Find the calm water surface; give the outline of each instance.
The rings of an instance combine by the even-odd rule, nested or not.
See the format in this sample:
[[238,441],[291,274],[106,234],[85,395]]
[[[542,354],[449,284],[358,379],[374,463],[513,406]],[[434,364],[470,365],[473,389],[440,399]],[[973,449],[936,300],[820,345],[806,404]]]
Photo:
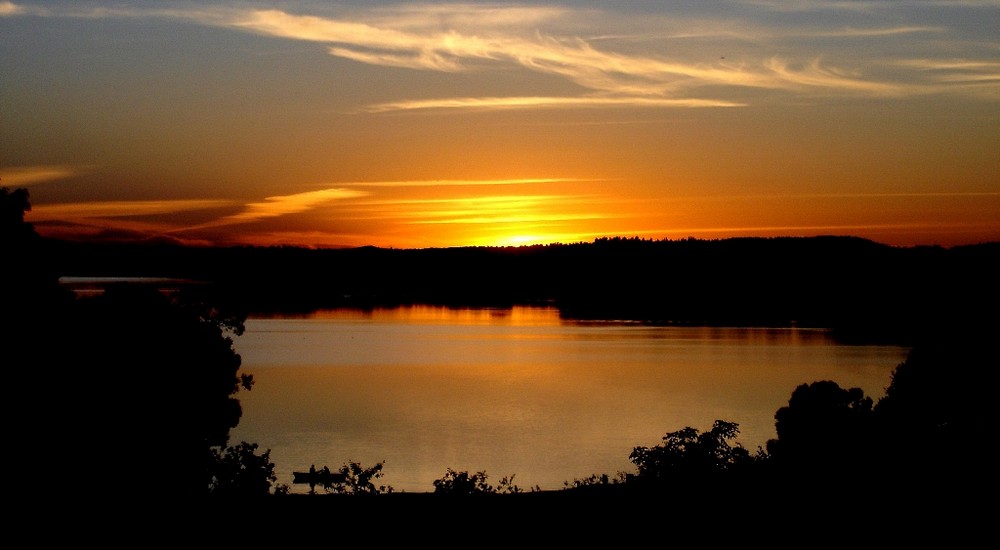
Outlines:
[[335,470],[348,461],[368,466],[385,461],[383,483],[397,491],[428,492],[447,470],[486,472],[492,485],[509,476],[523,489],[556,489],[589,475],[636,471],[628,456],[634,447],[659,445],[664,434],[690,426],[704,432],[717,418],[740,424],[739,442],[752,451],[776,436],[773,416],[799,384],[831,379],[844,387],[858,387],[875,400],[883,395],[893,369],[903,360],[908,349],[895,346],[851,346],[835,343],[824,329],[657,327],[628,323],[584,323],[561,320],[554,308],[456,309],[420,306],[362,312],[349,310],[324,311],[304,318],[250,318],[244,334],[234,339],[245,372],[255,376],[254,390],[240,393],[244,414],[230,441],[251,441],[270,451],[280,482],[297,492],[308,492],[308,486],[292,484],[292,472],[325,465]]

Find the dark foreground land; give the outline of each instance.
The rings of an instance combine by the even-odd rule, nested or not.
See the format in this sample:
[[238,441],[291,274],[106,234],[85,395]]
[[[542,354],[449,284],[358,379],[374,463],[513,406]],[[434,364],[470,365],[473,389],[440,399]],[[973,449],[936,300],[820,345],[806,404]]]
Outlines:
[[[38,541],[62,534],[73,541],[124,542],[130,547],[215,539],[227,544],[341,544],[382,547],[388,542],[465,548],[542,542],[544,546],[688,546],[893,547],[912,542],[966,549],[993,535],[997,469],[992,441],[997,421],[995,376],[1000,338],[1000,243],[951,248],[894,248],[855,238],[688,240],[599,239],[593,243],[534,247],[427,250],[251,248],[198,249],[172,246],[90,245],[42,240],[23,219],[28,193],[0,191],[0,247],[8,261],[1,272],[4,330],[2,357],[11,407],[7,432],[12,524]],[[632,450],[638,473],[620,484],[603,482],[556,491],[468,492],[466,480],[445,477],[446,494],[374,492],[350,471],[352,494],[289,495],[273,486],[273,463],[255,444],[228,439],[242,414],[238,394],[254,387],[228,337],[249,314],[302,314],[329,307],[377,308],[410,304],[469,306],[550,305],[568,319],[625,319],[649,323],[828,327],[846,341],[894,340],[913,347],[879,401],[831,381],[804,381],[775,415],[777,436],[763,457],[729,446],[735,426],[719,420],[709,432],[674,426],[659,446]],[[115,284],[81,297],[58,282],[64,276],[171,278],[186,282],[170,292],[150,285]]]
[[[252,508],[280,525],[300,525],[312,522],[335,522],[347,529],[359,529],[377,539],[428,540],[445,547],[478,547],[503,542],[507,544],[572,544],[587,547],[623,547],[638,544],[720,546],[738,545],[830,548],[836,546],[873,548],[881,545],[942,543],[952,547],[971,547],[988,534],[993,523],[985,491],[971,487],[914,488],[894,495],[886,493],[886,487],[846,484],[823,491],[803,485],[796,488],[776,489],[772,487],[719,487],[709,491],[634,492],[620,487],[532,492],[509,495],[446,496],[429,493],[401,493],[363,497],[348,495],[288,495],[250,504],[245,501],[235,503],[237,511]],[[226,507],[217,501],[210,506]]]

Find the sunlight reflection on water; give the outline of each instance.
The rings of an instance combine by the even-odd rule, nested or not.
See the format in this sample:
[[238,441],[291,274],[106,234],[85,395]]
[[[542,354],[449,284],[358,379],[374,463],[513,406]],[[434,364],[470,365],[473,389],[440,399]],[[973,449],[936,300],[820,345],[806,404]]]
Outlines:
[[596,474],[635,471],[627,458],[633,447],[657,445],[665,433],[689,426],[706,431],[717,418],[740,424],[739,442],[753,451],[775,435],[773,414],[786,403],[797,384],[830,379],[845,387],[859,387],[875,400],[882,395],[892,370],[905,358],[906,349],[898,346],[849,346],[836,343],[825,330],[801,328],[740,328],[649,326],[633,323],[574,322],[561,319],[556,308],[517,307],[505,310],[414,307],[368,311],[331,310],[304,317],[247,319],[245,333],[234,341],[243,359],[243,370],[256,376],[254,390],[239,394],[245,413],[231,440],[256,442],[270,451],[281,483],[289,484],[295,493],[309,488],[291,485],[291,471],[327,465],[334,469],[351,460],[366,466],[385,460],[383,482],[398,491],[427,492],[448,469],[488,472],[492,483],[512,474],[521,488],[559,489],[566,482]]

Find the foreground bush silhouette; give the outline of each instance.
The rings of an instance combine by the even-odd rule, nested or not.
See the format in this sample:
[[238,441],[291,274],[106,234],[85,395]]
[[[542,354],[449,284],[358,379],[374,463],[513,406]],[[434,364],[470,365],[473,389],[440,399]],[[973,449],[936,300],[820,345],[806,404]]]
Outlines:
[[433,482],[435,494],[444,495],[461,496],[491,494],[514,494],[521,493],[522,489],[513,482],[514,475],[501,479],[497,486],[491,485],[488,481],[488,474],[484,471],[472,473],[465,471],[455,471],[449,467],[443,477]]
[[270,450],[257,454],[258,444],[245,442],[222,450],[214,449],[210,450],[215,456],[210,462],[210,471],[211,481],[208,492],[213,496],[230,497],[258,497],[270,495],[273,487],[277,494],[287,493],[287,486],[276,484],[275,464],[270,460]]
[[739,431],[738,423],[721,420],[716,420],[710,430],[703,432],[691,427],[668,433],[663,436],[661,444],[652,447],[636,446],[628,457],[637,468],[637,473],[624,478],[625,490],[665,493],[684,496],[688,499],[712,498],[719,490],[735,489],[735,484],[744,483],[766,463],[767,456],[762,449],[753,454],[736,441]]
[[375,480],[381,479],[385,475],[382,470],[385,465],[385,461],[377,463],[373,466],[366,468],[358,462],[347,462],[337,470],[338,476],[330,476],[330,468],[325,466],[320,470],[310,467],[309,474],[324,474],[319,480],[314,479],[310,484],[309,494],[315,494],[315,485],[322,485],[324,492],[341,495],[377,495],[396,492],[391,486],[381,485],[375,485]]
[[344,492],[356,495],[372,495],[392,492],[393,490],[390,486],[380,485],[376,486],[374,480],[381,479],[384,475],[382,471],[384,466],[384,462],[379,462],[369,468],[365,468],[356,462],[350,462],[341,467],[340,472],[346,476],[346,482],[338,487],[338,492]]
[[735,440],[739,433],[738,423],[716,420],[710,431],[702,432],[690,427],[677,431],[667,433],[663,438],[663,443],[653,447],[635,447],[629,457],[639,470],[636,479],[645,481],[679,479],[692,476],[702,477],[727,472],[735,472],[748,467],[764,457],[762,451],[754,456]]

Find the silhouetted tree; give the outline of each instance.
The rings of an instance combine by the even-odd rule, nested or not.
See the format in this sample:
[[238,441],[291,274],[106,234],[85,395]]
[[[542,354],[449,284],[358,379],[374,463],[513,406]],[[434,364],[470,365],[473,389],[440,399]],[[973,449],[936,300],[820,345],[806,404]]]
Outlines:
[[[31,208],[28,190],[0,188],[0,257],[3,261],[3,267],[0,271],[0,296],[4,306],[0,315],[4,316],[5,324],[13,328],[24,326],[26,322],[31,322],[51,316],[53,307],[62,307],[73,295],[58,284],[58,276],[45,252],[43,240],[34,229],[33,225],[25,221],[25,215]],[[29,335],[23,332],[19,338]]]
[[270,450],[257,454],[258,445],[254,443],[242,442],[239,444],[222,450],[213,450],[215,457],[212,463],[209,493],[215,496],[232,497],[260,497],[272,494],[272,488],[277,493],[287,492],[285,486],[276,486],[275,464],[270,461]]
[[0,329],[0,363],[3,367],[4,386],[10,396],[20,396],[7,400],[6,411],[9,420],[6,432],[9,464],[14,483],[37,479],[37,471],[51,472],[60,467],[67,452],[87,452],[87,447],[68,445],[58,435],[75,420],[75,410],[64,406],[79,388],[77,381],[81,370],[88,367],[80,362],[66,363],[72,344],[63,340],[69,328],[66,318],[73,303],[73,294],[59,285],[58,277],[45,252],[43,240],[24,216],[31,208],[28,190],[0,188]]
[[[212,481],[213,449],[227,446],[230,430],[238,424],[242,411],[235,393],[252,387],[253,377],[239,372],[241,360],[227,331],[242,332],[241,320],[220,318],[217,312],[203,304],[191,304],[146,285],[125,285],[108,287],[101,296],[81,299],[74,310],[71,355],[65,359],[89,365],[86,378],[80,379],[73,401],[87,423],[79,444],[95,444],[100,452],[112,452],[118,471],[107,471],[108,476],[120,475],[132,483],[142,483],[157,491],[192,496],[205,494]],[[142,452],[155,447],[156,453]]]
[[977,329],[943,336],[914,347],[905,359],[893,372],[885,394],[874,407],[885,476],[901,485],[919,487],[931,482],[940,486],[952,484],[958,487],[993,474],[995,469],[983,442],[996,424],[995,396],[996,386],[992,377],[997,364],[996,338],[1000,333],[995,323],[982,325]]
[[9,390],[30,398],[21,400],[15,412],[20,420],[11,431],[20,461],[15,464],[19,479],[42,471],[44,478],[61,479],[73,471],[74,492],[147,492],[175,496],[205,496],[221,471],[215,464],[227,446],[230,430],[237,425],[242,413],[236,392],[253,387],[253,377],[240,372],[241,358],[233,349],[231,336],[243,333],[243,317],[225,315],[209,302],[189,300],[177,293],[167,294],[147,285],[112,285],[98,296],[78,298],[60,285],[51,258],[53,250],[23,218],[30,207],[27,191],[1,189],[0,196],[0,251],[7,261],[2,272],[3,357]]
[[378,462],[373,466],[366,468],[357,462],[347,462],[338,470],[344,478],[344,482],[336,482],[324,488],[328,491],[342,494],[361,495],[374,495],[393,492],[392,486],[375,485],[375,480],[381,479],[384,475],[383,470],[384,462]]
[[36,240],[38,237],[32,225],[24,221],[25,213],[31,210],[28,189],[19,188],[12,191],[5,187],[0,187],[0,235],[4,244],[20,241]]
[[846,475],[856,475],[869,466],[873,428],[872,401],[860,388],[843,389],[835,382],[826,380],[800,385],[793,392],[787,406],[782,407],[775,413],[777,438],[767,441],[767,451],[774,467],[782,471],[808,475],[820,478],[842,477]]
[[736,441],[739,431],[738,424],[716,419],[711,430],[703,432],[691,427],[668,433],[662,438],[662,443],[653,447],[635,447],[628,458],[637,466],[638,472],[633,482],[667,483],[676,486],[707,483],[734,478],[736,474],[743,474],[756,463],[767,458],[761,449],[755,456]]

